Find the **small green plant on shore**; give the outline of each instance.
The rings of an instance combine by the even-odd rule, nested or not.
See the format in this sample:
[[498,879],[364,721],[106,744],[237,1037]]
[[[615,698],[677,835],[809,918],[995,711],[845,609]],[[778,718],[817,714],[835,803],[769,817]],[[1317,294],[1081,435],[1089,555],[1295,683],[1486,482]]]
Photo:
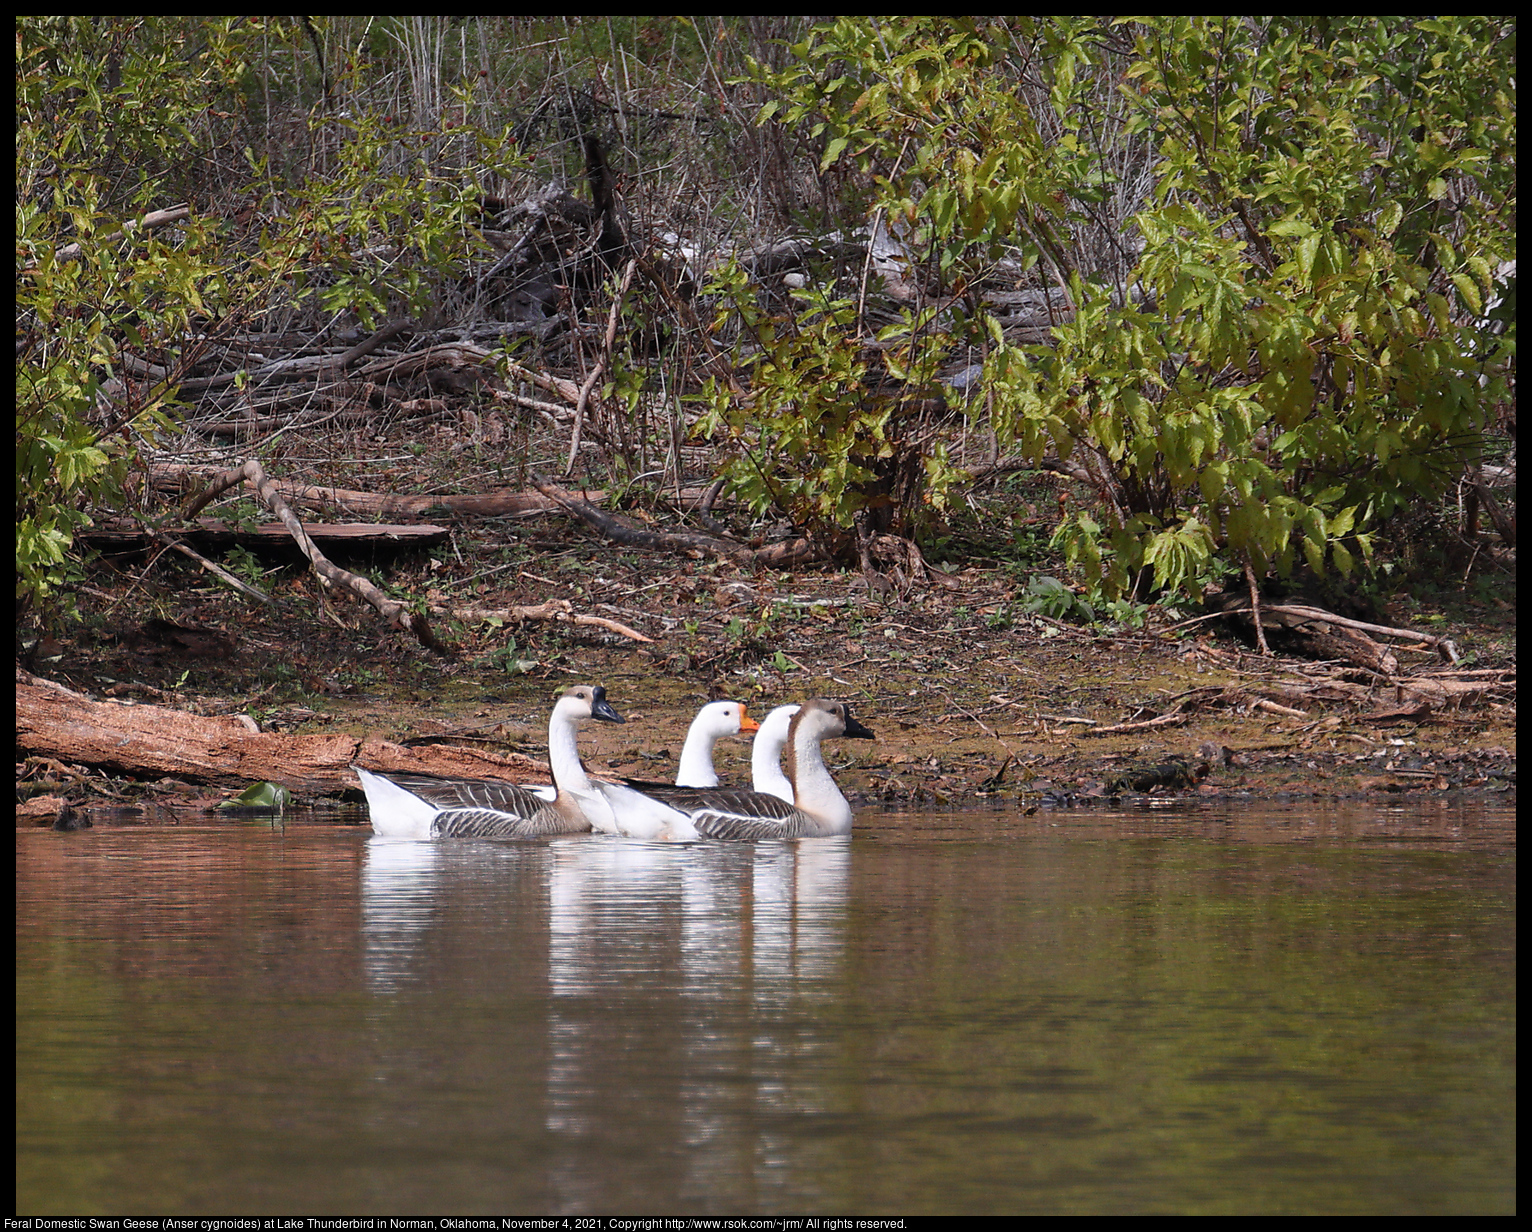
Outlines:
[[1136,630],[1144,627],[1149,611],[1148,605],[1125,599],[1112,599],[1104,602],[1101,606],[1101,618],[1104,623]]
[[1093,622],[1096,618],[1095,610],[1089,602],[1071,590],[1058,579],[1050,576],[1038,576],[1030,581],[1025,592],[1018,600],[1018,605],[1024,610],[1062,621]]

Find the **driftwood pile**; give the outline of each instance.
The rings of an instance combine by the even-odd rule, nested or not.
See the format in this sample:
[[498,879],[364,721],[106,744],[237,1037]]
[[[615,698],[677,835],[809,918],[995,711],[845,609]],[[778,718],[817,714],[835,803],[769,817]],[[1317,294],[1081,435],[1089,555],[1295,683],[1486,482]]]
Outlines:
[[[395,319],[378,329],[228,333],[187,339],[172,368],[124,348],[118,374],[102,386],[100,416],[114,424],[143,399],[129,396],[129,384],[177,390],[186,431],[241,450],[287,433],[329,426],[365,427],[379,416],[457,417],[472,444],[494,434],[496,405],[532,414],[569,435],[568,471],[572,471],[584,436],[609,446],[627,430],[616,408],[603,406],[598,390],[611,365],[624,296],[642,278],[714,361],[719,358],[692,310],[695,257],[670,236],[661,244],[635,242],[598,141],[584,141],[591,200],[580,200],[556,182],[516,204],[483,198],[480,233],[496,255],[443,290],[434,323]],[[228,470],[161,463],[150,466],[149,482],[184,498],[179,529],[147,528],[123,519],[94,529],[84,539],[103,551],[158,545],[184,553],[255,601],[270,601],[197,551],[291,537],[325,587],[346,589],[429,646],[438,646],[426,615],[387,600],[364,580],[332,564],[319,545],[437,542],[449,532],[419,518],[557,511],[576,517],[614,542],[717,556],[745,566],[782,568],[822,558],[823,550],[803,538],[760,547],[733,541],[710,515],[720,487],[678,487],[676,497],[711,533],[654,531],[600,508],[600,494],[578,496],[539,477],[534,491],[423,499],[282,484],[249,460]],[[793,241],[739,254],[767,294],[796,285],[826,264],[876,273],[879,292],[895,299],[909,292],[907,255],[899,242],[877,225],[869,238]],[[922,574],[918,553],[884,528],[868,525],[856,545],[870,579],[873,560],[891,564],[901,591]],[[246,483],[279,520],[260,527],[233,527],[195,516],[212,498],[238,483]],[[541,368],[573,370],[574,378],[507,360],[489,347],[515,334],[536,338]],[[646,641],[637,632],[553,603],[514,614],[519,618],[599,623],[627,637]],[[400,519],[392,524],[343,523],[304,527],[293,510],[300,507]],[[184,206],[148,215],[139,226],[168,226],[188,216]],[[1061,306],[1044,294],[1037,308],[1048,321],[1058,320]]]

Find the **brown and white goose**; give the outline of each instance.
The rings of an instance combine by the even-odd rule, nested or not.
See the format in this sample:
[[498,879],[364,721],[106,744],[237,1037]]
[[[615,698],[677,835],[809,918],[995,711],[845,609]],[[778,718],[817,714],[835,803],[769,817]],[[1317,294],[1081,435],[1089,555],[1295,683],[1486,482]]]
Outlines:
[[421,839],[444,837],[525,837],[590,831],[592,825],[583,802],[592,799],[592,786],[577,751],[577,727],[584,719],[624,722],[606,699],[604,687],[581,685],[566,689],[554,707],[549,722],[549,761],[554,781],[553,792],[492,780],[442,777],[400,772],[385,776],[353,765],[365,791],[374,832],[380,836]]
[[637,838],[683,840],[705,838],[749,841],[774,838],[827,837],[851,832],[853,812],[824,765],[820,742],[834,737],[875,738],[873,733],[854,717],[845,703],[820,698],[805,702],[791,719],[787,732],[785,774],[793,792],[791,802],[761,791],[721,788],[654,787],[639,791],[627,786],[597,782],[592,785],[610,809],[599,821],[594,810],[587,808],[595,828]]

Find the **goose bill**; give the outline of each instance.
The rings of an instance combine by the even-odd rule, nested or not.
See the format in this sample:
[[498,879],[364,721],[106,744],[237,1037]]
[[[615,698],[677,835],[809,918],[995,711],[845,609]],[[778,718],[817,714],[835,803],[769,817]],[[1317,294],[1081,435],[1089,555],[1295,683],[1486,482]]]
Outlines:
[[845,731],[841,734],[845,737],[876,739],[874,732],[868,728],[853,716],[848,708],[844,714]]
[[592,717],[599,720],[618,723],[627,722],[611,705],[607,700],[604,686],[594,686],[591,705]]

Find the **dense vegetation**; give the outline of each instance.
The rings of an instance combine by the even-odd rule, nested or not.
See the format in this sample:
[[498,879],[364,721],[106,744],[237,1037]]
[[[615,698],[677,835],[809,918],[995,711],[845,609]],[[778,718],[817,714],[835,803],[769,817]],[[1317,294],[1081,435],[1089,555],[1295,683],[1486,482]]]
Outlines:
[[[1442,495],[1491,448],[1514,397],[1515,25],[1509,18],[836,19],[479,19],[17,18],[18,572],[22,595],[49,600],[78,576],[72,540],[94,512],[128,508],[132,465],[174,426],[179,378],[219,331],[440,317],[446,288],[483,249],[474,229],[485,196],[516,200],[553,175],[579,182],[578,137],[598,131],[620,156],[627,206],[649,232],[679,235],[702,283],[696,307],[634,294],[628,315],[666,318],[613,363],[605,392],[642,426],[606,462],[630,477],[680,436],[712,443],[717,467],[758,510],[777,509],[836,553],[863,552],[874,533],[930,542],[954,493],[980,466],[1048,465],[1085,481],[1053,540],[1096,594],[1139,601],[1220,581],[1368,563],[1387,520]],[[826,240],[811,274],[774,296],[734,257],[792,232]],[[1042,338],[1004,327],[995,296],[1037,291],[1051,319]],[[188,215],[160,229],[127,224],[182,201]],[[867,235],[894,255],[874,270]]]

